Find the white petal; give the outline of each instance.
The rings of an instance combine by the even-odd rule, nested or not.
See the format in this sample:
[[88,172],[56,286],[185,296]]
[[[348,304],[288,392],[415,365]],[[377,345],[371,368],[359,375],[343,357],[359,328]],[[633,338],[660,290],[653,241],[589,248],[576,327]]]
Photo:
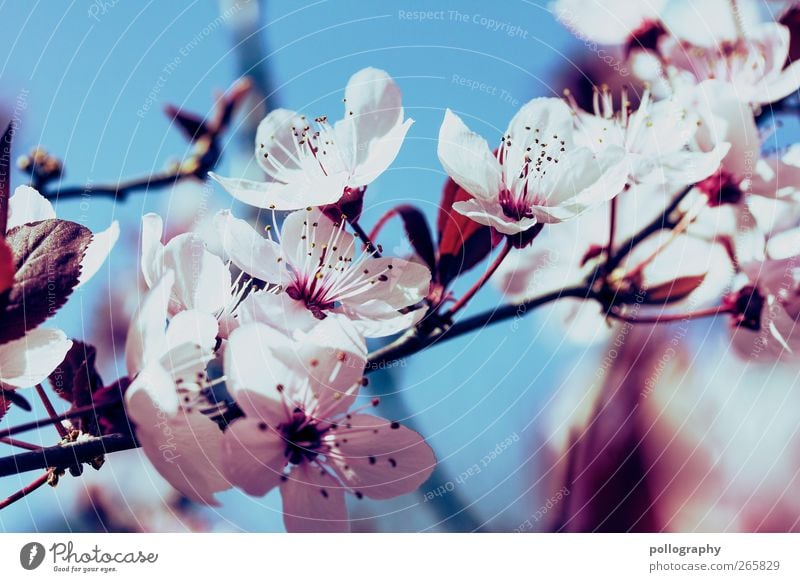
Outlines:
[[252,226],[244,220],[236,218],[227,210],[223,210],[216,215],[214,222],[224,249],[232,262],[245,273],[269,283],[281,284],[289,277],[285,266],[282,262],[280,246],[276,243],[258,234]]
[[537,218],[524,218],[520,220],[515,220],[506,216],[498,201],[488,201],[473,199],[465,201],[456,202],[451,206],[454,210],[478,223],[495,228],[498,232],[508,235],[514,235],[523,232],[537,223]]
[[118,222],[114,221],[109,228],[101,232],[93,234],[92,239],[86,250],[81,266],[81,272],[77,288],[89,281],[99,270],[115,245],[119,237],[120,231]]
[[143,369],[148,362],[153,362],[159,359],[166,351],[166,334],[165,330],[168,311],[169,299],[174,280],[174,274],[170,269],[144,297],[137,312],[132,319],[126,341],[126,364],[129,376],[133,377]]
[[318,206],[335,203],[340,199],[349,176],[345,171],[327,176],[316,177],[312,178],[305,175],[289,183],[275,182],[257,182],[249,180],[226,178],[210,172],[209,176],[222,185],[233,197],[242,202],[255,207],[276,210],[295,210],[311,206]]
[[438,157],[447,174],[471,195],[483,199],[490,199],[498,195],[502,182],[500,165],[484,139],[468,129],[461,118],[448,109],[440,129],[438,143]]
[[19,186],[15,190],[13,195],[9,198],[8,207],[8,211],[7,230],[20,225],[43,220],[56,218],[56,213],[51,203],[36,190],[29,186]]
[[160,280],[164,272],[162,255],[163,251],[163,245],[161,241],[163,230],[163,221],[161,217],[154,213],[147,213],[142,218],[142,247],[141,268],[144,278],[146,284],[151,288]]
[[307,125],[307,121],[299,113],[285,109],[274,109],[260,123],[257,129],[255,144],[255,155],[258,163],[266,173],[274,179],[284,183],[292,182],[302,174],[302,166],[298,164],[297,137]]
[[61,330],[37,328],[30,331],[23,337],[0,345],[0,383],[16,387],[29,387],[40,383],[61,364],[72,343]]
[[367,146],[365,159],[357,165],[349,181],[348,186],[357,187],[368,185],[384,172],[394,161],[397,156],[409,129],[413,123],[413,119],[407,119],[405,122],[394,127],[384,136],[375,139]]
[[309,331],[319,322],[303,302],[294,300],[285,293],[275,293],[263,290],[250,293],[241,303],[236,312],[238,318],[242,324],[257,322],[268,325],[286,333],[290,333],[295,330]]

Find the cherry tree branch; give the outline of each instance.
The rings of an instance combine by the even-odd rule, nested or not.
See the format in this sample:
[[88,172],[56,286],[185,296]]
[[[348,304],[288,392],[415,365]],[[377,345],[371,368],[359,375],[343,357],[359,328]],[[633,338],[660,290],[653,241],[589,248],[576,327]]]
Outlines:
[[21,169],[31,175],[33,186],[39,190],[44,197],[52,199],[73,198],[87,196],[107,196],[121,201],[134,192],[169,187],[185,179],[205,180],[209,172],[215,169],[222,155],[222,138],[230,126],[234,115],[244,101],[252,85],[249,79],[244,78],[237,81],[226,94],[219,98],[212,113],[204,117],[168,105],[164,110],[193,146],[193,152],[181,163],[160,172],[111,184],[92,184],[63,187],[52,185],[61,179],[61,165],[39,148],[21,161]]

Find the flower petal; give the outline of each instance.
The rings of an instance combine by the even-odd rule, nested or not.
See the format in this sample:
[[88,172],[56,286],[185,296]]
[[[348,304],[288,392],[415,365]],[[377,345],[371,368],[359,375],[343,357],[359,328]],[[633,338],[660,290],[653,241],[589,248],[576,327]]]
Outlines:
[[263,290],[250,293],[241,303],[236,312],[238,318],[242,324],[257,322],[262,323],[288,334],[296,330],[307,331],[311,329],[319,322],[303,302],[294,300],[285,293],[276,293],[269,291]]
[[408,131],[413,123],[413,119],[407,119],[404,123],[399,124],[390,130],[386,135],[376,138],[371,142],[366,150],[366,157],[356,166],[347,185],[354,188],[368,185],[389,168],[396,158]]
[[276,431],[271,428],[259,418],[245,418],[236,421],[227,427],[223,439],[223,467],[225,475],[231,484],[254,496],[262,496],[280,484],[287,463],[285,455],[286,444]]
[[480,224],[492,227],[502,234],[513,235],[523,232],[538,223],[537,218],[524,218],[520,220],[516,220],[506,216],[499,202],[495,200],[491,201],[472,199],[472,200],[456,202],[452,205],[452,209]]
[[158,360],[166,351],[166,339],[165,324],[168,312],[169,296],[174,280],[174,274],[170,269],[165,274],[145,296],[132,320],[127,336],[125,352],[126,364],[129,376],[133,377],[145,367],[146,363]]
[[4,344],[0,345],[0,383],[16,387],[29,387],[40,383],[60,365],[72,345],[72,341],[67,338],[63,331],[55,329],[35,328],[22,337]]
[[255,154],[257,162],[268,175],[279,182],[288,183],[298,179],[302,173],[302,167],[298,164],[297,147],[297,137],[307,125],[305,118],[298,113],[290,110],[280,108],[272,111],[259,123],[255,140]]
[[355,414],[349,419],[346,427],[341,426],[325,438],[336,448],[329,456],[328,463],[346,485],[368,497],[376,499],[386,499],[414,491],[429,478],[436,464],[435,454],[419,434],[395,422],[391,423],[384,419],[366,414]]
[[94,233],[90,242],[85,252],[83,260],[81,264],[81,272],[76,289],[87,282],[98,272],[118,240],[120,232],[118,221],[113,221],[109,228],[98,233]]
[[459,116],[447,109],[443,122],[440,128],[438,142],[438,157],[447,174],[460,186],[474,197],[488,200],[498,195],[502,184],[502,171],[499,163],[490,149],[486,140],[468,129]]
[[348,175],[345,171],[313,178],[303,174],[289,183],[277,182],[258,182],[244,179],[226,178],[210,172],[209,176],[222,185],[233,197],[242,202],[255,207],[276,210],[295,210],[311,206],[319,206],[337,202],[341,196],[347,183]]
[[51,203],[35,189],[29,186],[18,186],[8,201],[8,213],[7,230],[25,224],[43,220],[56,218],[56,213]]
[[304,463],[290,473],[287,480],[280,486],[283,503],[284,523],[288,532],[309,532],[332,533],[349,531],[348,515],[344,497],[344,489],[328,472]]
[[224,209],[216,215],[214,222],[224,249],[232,262],[245,273],[269,283],[281,284],[287,279],[288,274],[282,260],[280,246],[273,241],[260,236],[250,224],[244,220],[234,217],[230,211]]

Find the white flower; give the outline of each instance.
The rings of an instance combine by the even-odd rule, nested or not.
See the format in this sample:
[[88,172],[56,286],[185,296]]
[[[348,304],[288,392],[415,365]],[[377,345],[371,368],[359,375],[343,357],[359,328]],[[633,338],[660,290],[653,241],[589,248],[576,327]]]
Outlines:
[[222,431],[210,417],[203,413],[204,407],[211,408],[201,391],[207,382],[205,370],[207,364],[213,357],[218,325],[212,315],[194,310],[183,311],[174,316],[165,330],[170,293],[174,283],[174,273],[168,270],[146,295],[130,327],[126,344],[126,361],[129,375],[133,380],[125,395],[127,415],[134,422],[136,435],[146,455],[161,475],[174,487],[195,501],[215,505],[214,493],[231,487],[221,473],[221,451]]
[[368,185],[389,167],[397,155],[413,119],[404,120],[400,89],[385,71],[366,67],[352,76],[345,91],[345,116],[331,127],[325,116],[318,117],[312,122],[303,115],[286,109],[273,110],[260,124],[257,131],[255,153],[257,161],[271,180],[264,182],[226,178],[211,173],[212,177],[220,183],[238,200],[257,207],[281,210],[290,210],[335,203],[340,199],[346,189],[358,189]]
[[202,238],[195,233],[183,233],[172,238],[166,244],[162,244],[163,222],[159,215],[151,213],[142,217],[142,247],[141,268],[147,286],[151,288],[161,279],[166,271],[173,271],[175,280],[170,294],[169,314],[174,315],[185,310],[195,310],[215,316],[222,324],[221,335],[226,335],[234,323],[232,315],[245,289],[232,283],[230,271],[221,258],[208,250]]
[[262,237],[244,221],[234,217],[227,211],[220,212],[216,219],[222,243],[232,262],[249,275],[274,285],[268,289],[251,293],[243,300],[237,311],[237,316],[242,322],[259,321],[284,330],[307,330],[328,316],[341,317],[351,320],[362,334],[368,337],[379,337],[395,333],[413,326],[424,314],[424,308],[405,312],[400,311],[418,304],[426,296],[430,282],[430,271],[424,265],[394,257],[375,258],[368,250],[359,251],[360,242],[345,230],[345,222],[335,223],[318,210],[294,212],[287,216],[281,230],[280,243]]
[[624,187],[627,177],[624,149],[612,145],[596,155],[590,148],[577,144],[574,138],[573,117],[569,107],[561,99],[541,98],[528,102],[512,119],[495,156],[484,139],[469,130],[460,118],[448,109],[440,129],[438,148],[439,159],[450,177],[470,194],[474,199],[453,204],[454,209],[481,224],[491,226],[503,234],[511,235],[518,234],[539,223],[555,223],[570,219],[616,196]]
[[659,45],[659,50],[668,65],[692,77],[698,82],[710,79],[717,79],[728,84],[733,94],[744,103],[759,105],[769,104],[788,96],[800,87],[800,64],[793,63],[784,69],[789,52],[790,31],[786,26],[775,23],[764,23],[752,28],[746,34],[731,41],[724,41],[708,46],[698,46],[686,41],[682,42],[671,36],[664,37]]
[[359,498],[387,499],[416,490],[430,475],[436,462],[432,451],[419,434],[396,423],[351,409],[357,397],[366,361],[366,353],[353,327],[328,320],[322,322],[309,333],[290,338],[262,324],[254,323],[243,325],[232,333],[225,353],[225,370],[229,389],[246,416],[227,427],[224,438],[224,470],[231,483],[252,495],[260,496],[279,486],[283,503],[284,522],[288,531],[345,531],[349,529],[344,493],[349,492]]
[[609,147],[623,148],[626,154],[631,183],[646,182],[660,184],[687,185],[703,180],[717,170],[721,160],[731,146],[725,142],[715,143],[713,149],[707,152],[700,150],[697,146],[695,138],[700,122],[699,116],[677,99],[669,99],[653,102],[649,88],[643,92],[638,110],[631,111],[627,91],[622,91],[620,110],[615,112],[613,98],[608,88],[603,88],[594,95],[594,115],[580,110],[570,95],[578,129],[575,142],[589,147],[598,153]]

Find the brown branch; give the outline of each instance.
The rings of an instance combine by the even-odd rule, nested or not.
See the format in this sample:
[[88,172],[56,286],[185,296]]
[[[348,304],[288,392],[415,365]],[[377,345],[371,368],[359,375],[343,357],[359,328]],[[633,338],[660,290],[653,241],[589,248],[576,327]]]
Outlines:
[[34,186],[47,198],[55,199],[88,196],[107,196],[121,201],[134,192],[173,186],[180,181],[188,179],[204,180],[209,172],[215,169],[222,155],[222,138],[229,127],[235,113],[242,104],[251,88],[249,79],[244,78],[237,81],[226,94],[220,97],[210,118],[205,118],[169,105],[165,107],[165,112],[194,147],[192,153],[177,167],[141,177],[110,184],[58,187],[51,187],[52,183],[61,176],[61,171],[46,174],[40,170],[45,160],[52,158],[39,149],[21,161],[21,169],[31,175]]

